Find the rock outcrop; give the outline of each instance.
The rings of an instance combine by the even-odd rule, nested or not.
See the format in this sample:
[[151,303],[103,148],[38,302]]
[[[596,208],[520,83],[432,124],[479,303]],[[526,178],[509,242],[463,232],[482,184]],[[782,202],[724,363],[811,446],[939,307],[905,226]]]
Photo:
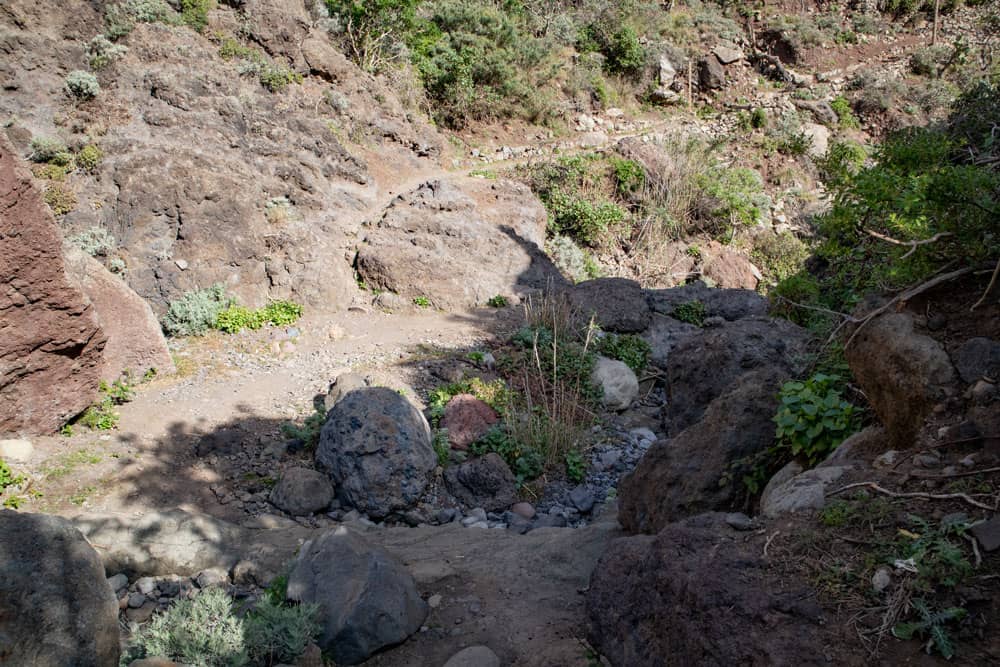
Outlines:
[[94,549],[68,521],[59,517],[0,510],[0,602],[0,664],[45,667],[76,665],[83,667],[117,667],[119,658],[118,605],[107,579],[100,559]]
[[605,331],[621,333],[637,333],[647,329],[651,316],[644,292],[636,281],[623,278],[599,278],[579,283],[568,290],[569,300],[577,312],[578,316],[587,321],[591,319]]
[[405,510],[417,502],[429,483],[429,475],[438,462],[432,447],[430,427],[422,413],[400,394],[388,388],[378,387],[360,389],[350,392],[333,407],[322,430],[315,458],[320,467],[329,473],[341,502],[373,517],[382,518],[393,512]]
[[62,251],[62,238],[51,215],[8,142],[0,136],[0,432],[48,433],[56,430],[90,404],[97,392],[107,338],[100,327],[95,309],[77,285],[67,276]]
[[148,303],[136,294],[123,279],[110,273],[101,263],[75,248],[67,247],[66,258],[67,272],[80,287],[95,309],[99,323],[108,340],[104,348],[101,378],[110,383],[127,371],[139,378],[149,369],[154,369],[157,375],[173,374],[174,365],[159,322]]
[[369,543],[344,527],[339,527],[307,542],[292,565],[288,580],[287,597],[301,603],[317,604],[320,608],[321,634],[317,643],[340,664],[353,665],[361,663],[378,650],[401,642],[419,629],[428,613],[427,604],[421,599],[413,579],[401,562],[382,548]]
[[479,507],[489,512],[501,512],[509,508],[517,499],[517,481],[507,464],[499,455],[491,452],[485,456],[448,467],[444,472],[446,486],[451,494],[468,507],[473,508]]
[[542,205],[526,186],[505,180],[461,179],[454,178],[428,182],[400,196],[386,209],[381,218],[368,224],[356,261],[357,272],[369,287],[391,291],[409,301],[418,297],[426,298],[436,307],[450,309],[481,305],[495,295],[511,296],[522,287],[543,288],[548,277],[558,273],[544,255],[546,212]]
[[[622,538],[612,543],[594,570],[587,595],[588,639],[616,667],[653,667],[697,665],[828,665],[832,659],[831,632],[823,626],[825,618],[815,594],[806,582],[774,574],[761,554],[760,544],[727,527],[724,514],[704,514],[667,527],[659,535]],[[849,648],[839,647],[839,660]],[[849,664],[864,664],[860,656]]]

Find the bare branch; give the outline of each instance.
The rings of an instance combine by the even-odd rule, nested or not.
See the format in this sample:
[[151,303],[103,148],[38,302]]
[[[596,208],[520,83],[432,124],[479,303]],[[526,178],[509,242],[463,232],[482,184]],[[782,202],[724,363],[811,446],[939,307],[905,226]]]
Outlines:
[[856,488],[867,487],[879,493],[895,498],[918,498],[938,500],[960,499],[976,507],[990,511],[995,512],[997,508],[978,501],[964,493],[933,494],[924,492],[896,492],[888,490],[878,485],[876,482],[867,481],[847,485],[831,492],[826,495],[830,496],[837,495],[845,491]]
[[990,281],[986,289],[978,301],[970,307],[970,311],[973,311],[985,301],[995,285],[998,278],[998,274],[1000,274],[1000,261],[999,259],[994,270]]
[[910,246],[910,250],[899,259],[906,259],[915,252],[918,246],[934,243],[943,238],[953,236],[951,232],[941,232],[928,239],[909,241],[901,241],[879,233],[873,230],[865,229],[866,233],[873,237],[896,245],[906,246]]

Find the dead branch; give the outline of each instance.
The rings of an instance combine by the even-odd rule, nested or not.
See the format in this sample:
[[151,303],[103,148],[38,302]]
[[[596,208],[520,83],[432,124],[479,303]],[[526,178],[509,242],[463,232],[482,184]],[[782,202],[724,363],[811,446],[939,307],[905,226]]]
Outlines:
[[768,554],[768,550],[773,540],[779,535],[781,531],[779,530],[774,532],[771,536],[767,538],[763,548],[763,557],[767,558]]
[[863,230],[872,237],[897,245],[904,246],[910,246],[910,250],[899,258],[904,260],[914,253],[919,246],[935,243],[942,238],[953,236],[951,232],[943,232],[936,234],[932,237],[927,239],[911,241],[901,241],[869,229]]
[[987,474],[996,472],[1000,472],[1000,467],[993,467],[977,470],[965,471],[947,474],[919,473],[911,471],[907,474],[912,477],[922,479],[943,479],[965,477],[974,476],[982,474]]
[[973,311],[984,302],[991,291],[997,282],[998,274],[1000,274],[1000,260],[998,260],[990,281],[986,289],[978,301],[970,307],[970,311]]
[[975,568],[978,569],[981,565],[982,560],[980,552],[978,546],[976,538],[970,535],[963,535],[971,544],[974,553],[975,559]]
[[997,507],[990,506],[976,500],[964,493],[934,494],[923,492],[894,492],[880,486],[875,482],[867,481],[847,485],[827,494],[829,496],[837,495],[851,489],[865,487],[869,488],[876,492],[895,498],[917,498],[935,500],[947,500],[960,499],[974,506],[988,511],[995,512]]

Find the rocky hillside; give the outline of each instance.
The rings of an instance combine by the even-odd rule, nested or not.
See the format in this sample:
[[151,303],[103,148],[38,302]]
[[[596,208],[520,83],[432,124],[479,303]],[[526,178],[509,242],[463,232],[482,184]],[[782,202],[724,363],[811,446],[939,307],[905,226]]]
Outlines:
[[1000,655],[996,627],[1000,619],[1000,234],[1000,70],[995,60],[1000,14],[997,0],[830,2],[379,0],[71,0],[54,7],[8,0],[0,18],[0,556],[0,664],[231,665],[531,666],[993,664]]

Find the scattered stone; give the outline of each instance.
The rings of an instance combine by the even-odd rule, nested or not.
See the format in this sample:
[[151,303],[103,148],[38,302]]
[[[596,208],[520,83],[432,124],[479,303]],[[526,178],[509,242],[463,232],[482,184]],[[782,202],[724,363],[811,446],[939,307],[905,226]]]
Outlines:
[[229,584],[229,577],[227,572],[216,568],[213,568],[204,570],[196,575],[193,580],[200,589],[216,586],[223,586]]
[[147,599],[145,595],[139,592],[129,594],[128,601],[128,607],[134,609],[140,608],[146,601]]
[[570,491],[569,496],[570,502],[582,513],[588,513],[593,509],[595,502],[595,498],[592,490],[585,485],[579,485]]
[[518,502],[511,506],[510,511],[528,520],[535,518],[536,512],[534,506],[527,502]]
[[307,516],[322,510],[328,506],[334,497],[334,489],[327,476],[322,473],[308,468],[297,467],[285,470],[279,480],[270,493],[270,502],[280,509],[294,516]]
[[507,529],[518,534],[523,535],[532,529],[532,521],[520,515],[510,512],[506,518],[507,525]]
[[912,459],[915,466],[923,468],[930,469],[939,467],[941,461],[939,457],[931,453],[926,453],[917,455]]
[[742,531],[747,531],[752,529],[753,525],[752,519],[744,513],[730,513],[725,515],[725,522],[727,525],[735,530]]
[[107,579],[109,584],[109,585],[113,591],[117,592],[127,588],[129,582],[127,576],[121,572]]
[[119,658],[118,604],[105,576],[105,570],[96,551],[73,525],[61,517],[8,510],[0,511],[0,579],[0,662],[11,665],[79,665],[116,666]]
[[456,508],[444,508],[437,511],[435,515],[435,519],[437,523],[442,525],[450,523],[460,518],[462,513]]
[[639,387],[635,373],[623,362],[607,358],[602,356],[598,356],[592,374],[592,381],[602,392],[602,402],[607,409],[620,411],[627,409],[638,395]]
[[473,646],[464,649],[450,658],[443,667],[500,667],[501,663],[500,659],[492,650],[485,646]]
[[475,442],[484,436],[498,420],[498,416],[492,408],[481,400],[470,394],[460,394],[453,397],[447,404],[440,423],[441,428],[447,429],[449,443],[452,448],[459,450],[466,450]]
[[1000,517],[996,516],[988,520],[974,525],[969,529],[970,533],[974,536],[985,551],[990,552],[1000,549]]
[[432,447],[430,428],[422,413],[402,395],[388,388],[378,387],[352,391],[336,404],[329,414],[321,434],[316,456],[317,463],[329,473],[342,502],[379,520],[394,512],[407,510],[417,502],[428,485],[430,472],[437,466],[437,458]]
[[475,523],[487,522],[488,518],[485,509],[477,507],[469,511],[468,515],[461,520],[461,525],[468,527]]
[[448,467],[444,474],[445,484],[449,492],[460,502],[467,506],[475,506],[491,512],[503,511],[517,500],[517,481],[507,464],[498,454],[492,452],[484,456]]
[[10,463],[18,463],[23,464],[29,462],[33,453],[33,446],[31,442],[25,439],[4,439],[0,441],[0,459]]
[[876,592],[881,593],[887,589],[892,583],[891,571],[886,567],[880,567],[873,575],[871,581],[873,588]]
[[415,582],[401,562],[381,547],[368,543],[356,534],[341,526],[305,543],[293,564],[288,579],[287,594],[289,599],[302,603],[314,603],[320,605],[322,632],[317,644],[339,664],[354,665],[360,663],[382,648],[402,642],[420,628],[428,613],[428,607],[417,591]]
[[135,582],[135,589],[144,595],[148,596],[152,595],[153,591],[156,590],[157,584],[155,579],[151,577],[142,577]]
[[794,103],[796,107],[809,111],[819,123],[829,126],[835,126],[839,121],[839,117],[827,101],[819,100],[801,100],[795,99]]
[[874,468],[889,468],[894,467],[902,453],[896,450],[889,450],[878,456],[874,459],[873,464]]

